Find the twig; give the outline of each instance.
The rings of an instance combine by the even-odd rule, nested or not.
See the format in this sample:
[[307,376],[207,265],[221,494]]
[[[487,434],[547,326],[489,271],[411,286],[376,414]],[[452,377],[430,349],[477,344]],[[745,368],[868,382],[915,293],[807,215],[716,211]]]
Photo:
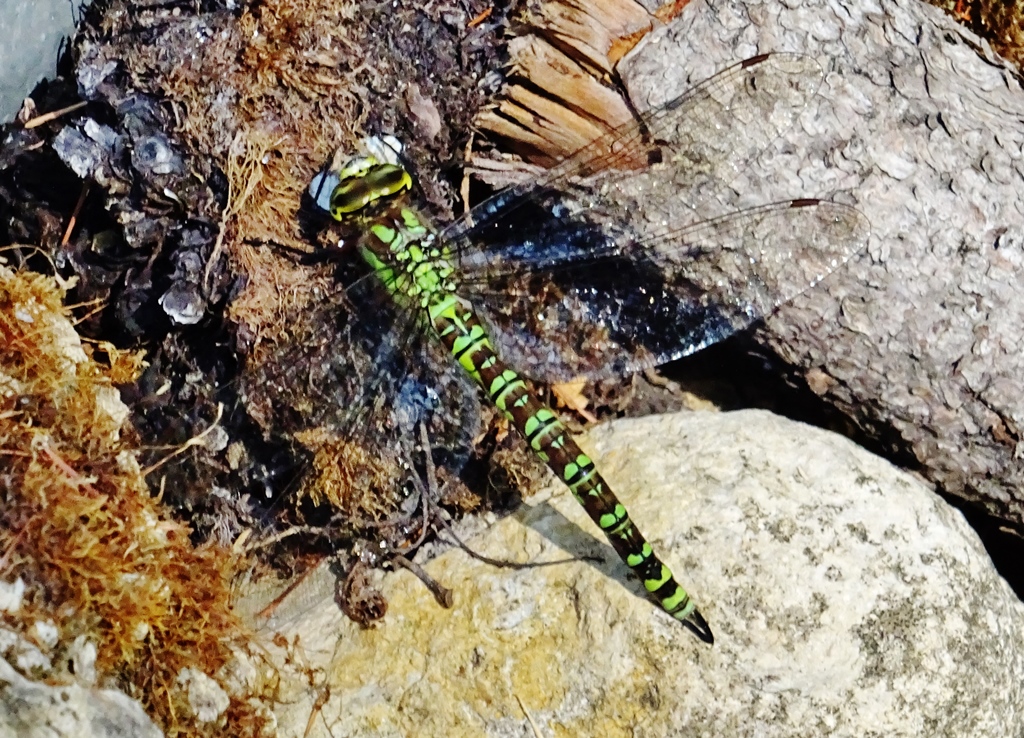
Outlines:
[[77,218],[83,206],[89,191],[89,182],[85,181],[82,186],[81,192],[72,212],[61,241],[61,247],[66,246],[70,239],[71,234],[77,222]]
[[472,28],[480,24],[492,14],[493,10],[493,5],[480,13],[467,23],[467,27]]
[[316,526],[303,525],[305,526],[293,526],[267,537],[252,542],[244,546],[241,550],[247,555],[255,551],[266,548],[280,541],[297,534],[314,533],[323,534],[322,529]]
[[204,437],[218,427],[223,414],[223,403],[218,403],[216,416],[212,424],[200,433],[189,439],[166,456],[152,465],[142,470],[142,475],[147,476],[154,471],[175,457],[186,451],[190,447],[202,444]]
[[[462,202],[463,212],[468,212],[469,208],[470,190],[470,176],[468,167],[463,167],[463,174],[460,186],[460,197]],[[468,164],[471,160],[475,134],[471,132],[467,141],[464,152],[464,161]]]
[[520,707],[527,719],[536,738],[542,738],[540,731],[519,695],[514,693]]
[[286,588],[257,613],[255,617],[265,620],[271,618],[276,610],[287,597],[291,594],[319,568],[319,564],[310,567],[286,586]]
[[40,115],[27,121],[22,127],[26,129],[31,129],[39,126],[56,119],[68,113],[73,112],[87,105],[87,101],[82,101],[60,109]]
[[[311,710],[303,736],[303,738],[308,738],[311,733],[317,716],[321,714],[322,709],[330,698],[330,687],[326,683],[321,689],[319,695],[312,705]],[[325,724],[330,733],[330,726],[326,724],[326,719]]]
[[399,554],[394,555],[394,561],[415,574],[431,592],[438,604],[449,610],[454,604],[454,597],[451,589],[445,587],[432,577],[420,566],[414,562]]

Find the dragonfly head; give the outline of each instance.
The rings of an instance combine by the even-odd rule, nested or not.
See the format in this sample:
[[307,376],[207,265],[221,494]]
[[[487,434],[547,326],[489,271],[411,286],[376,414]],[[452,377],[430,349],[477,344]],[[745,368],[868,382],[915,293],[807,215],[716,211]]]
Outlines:
[[333,164],[313,178],[309,190],[318,207],[329,212],[335,220],[344,221],[349,217],[360,213],[376,201],[389,199],[412,188],[412,177],[400,161],[401,143],[392,137],[388,136],[383,138],[371,137],[362,143],[362,152],[340,163],[337,158]]
[[343,221],[345,217],[359,212],[377,200],[392,197],[410,189],[412,185],[411,176],[402,166],[388,163],[373,162],[357,174],[339,178],[330,195],[329,211],[336,220]]

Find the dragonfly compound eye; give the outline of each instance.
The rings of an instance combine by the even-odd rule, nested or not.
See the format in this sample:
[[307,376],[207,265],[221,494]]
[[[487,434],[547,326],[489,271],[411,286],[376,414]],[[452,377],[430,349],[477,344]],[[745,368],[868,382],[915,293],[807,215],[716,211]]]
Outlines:
[[373,165],[359,175],[341,180],[333,190],[330,200],[330,211],[335,220],[341,220],[346,216],[360,211],[376,200],[394,196],[411,188],[411,176],[402,166],[382,163]]

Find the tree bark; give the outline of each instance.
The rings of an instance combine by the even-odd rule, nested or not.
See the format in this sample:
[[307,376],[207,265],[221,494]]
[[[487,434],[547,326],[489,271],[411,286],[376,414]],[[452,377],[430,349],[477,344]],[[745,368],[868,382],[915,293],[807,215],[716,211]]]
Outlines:
[[[1024,535],[1024,339],[1024,210],[1020,196],[1024,179],[1024,96],[1015,70],[993,53],[987,44],[939,10],[913,0],[809,0],[795,4],[694,0],[665,25],[654,21],[655,29],[614,67],[636,111],[657,107],[733,62],[771,51],[799,52],[814,57],[823,67],[823,83],[795,124],[737,174],[713,201],[703,202],[704,193],[679,191],[679,201],[706,215],[789,198],[827,198],[857,206],[871,222],[872,233],[864,253],[769,317],[760,338],[805,375],[809,387],[901,458],[914,457],[922,474],[940,489],[981,506]],[[605,96],[590,92],[565,103],[565,85],[550,87],[550,74],[530,74],[530,84],[557,103],[515,119],[540,121],[525,142],[544,152],[539,161],[571,154],[571,122],[580,110],[598,121],[610,109]],[[539,65],[520,61],[517,68],[526,72]],[[600,6],[589,9],[600,26]],[[524,41],[519,51],[535,49]]]
[[913,453],[924,475],[944,491],[979,504],[1020,533],[1024,531],[1024,339],[1024,161],[1024,96],[1015,70],[992,53],[987,44],[936,9],[911,0],[818,0],[794,4],[697,0],[672,23],[654,31],[618,68],[637,108],[655,106],[732,61],[768,51],[796,51],[815,56],[826,70],[822,88],[796,124],[732,183],[739,203],[766,202],[788,197],[828,197],[856,205],[872,222],[868,249],[815,288],[805,292],[767,321],[764,338],[781,356],[804,370],[812,388],[871,432],[897,439],[894,450]]

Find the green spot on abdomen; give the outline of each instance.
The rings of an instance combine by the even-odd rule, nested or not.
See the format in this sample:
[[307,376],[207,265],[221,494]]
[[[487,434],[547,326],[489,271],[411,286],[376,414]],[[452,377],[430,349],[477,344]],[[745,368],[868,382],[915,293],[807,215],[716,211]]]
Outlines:
[[382,243],[389,245],[395,240],[397,234],[394,229],[382,224],[374,224],[370,229],[374,236],[376,236]]

